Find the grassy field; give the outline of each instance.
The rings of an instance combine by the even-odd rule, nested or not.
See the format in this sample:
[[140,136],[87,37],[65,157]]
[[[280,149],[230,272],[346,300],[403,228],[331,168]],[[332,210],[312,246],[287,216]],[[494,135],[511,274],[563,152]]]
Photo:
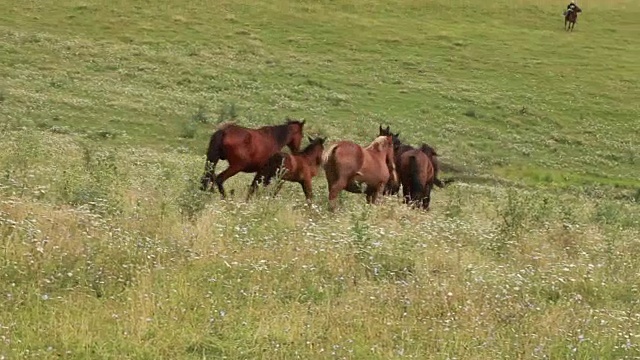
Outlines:
[[[38,358],[103,359],[293,359],[328,358],[351,359],[640,359],[640,184],[640,44],[639,2],[581,0],[583,11],[573,34],[562,30],[564,2],[541,0],[268,1],[33,1],[4,0],[0,10],[0,359]],[[242,201],[251,175],[241,174],[227,183],[236,193],[227,201],[198,189],[207,141],[216,124],[234,117],[246,126],[281,123],[286,116],[307,119],[306,134],[370,143],[380,124],[388,125],[410,144],[426,141],[441,152],[446,176],[459,181],[434,193],[431,213],[413,212],[391,197],[378,206],[365,206],[363,197],[345,194],[338,214],[328,214],[324,174],[314,181],[315,207],[306,208],[299,186],[287,185],[274,201],[267,189],[249,203]]]

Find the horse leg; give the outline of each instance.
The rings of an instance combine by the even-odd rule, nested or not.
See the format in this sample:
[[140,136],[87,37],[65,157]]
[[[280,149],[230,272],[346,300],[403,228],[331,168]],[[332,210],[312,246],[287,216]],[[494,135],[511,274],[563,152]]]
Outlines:
[[392,196],[394,195],[398,195],[399,191],[399,186],[395,186],[390,183],[387,183],[384,188],[382,195],[388,195]]
[[366,200],[367,204],[373,204],[375,200],[374,199],[375,188],[371,187],[372,186],[367,185],[366,190],[365,188]]
[[354,181],[352,181],[348,183],[345,188],[345,191],[352,193],[356,193],[358,194],[363,193],[360,184]]
[[372,203],[377,203],[378,197],[380,197],[382,194],[387,183],[385,182],[383,182],[378,185],[373,194]]
[[285,182],[285,180],[281,179],[278,179],[273,193],[273,197],[277,196],[277,195],[281,190]]
[[412,209],[416,207],[416,203],[418,202],[420,198],[420,194],[415,191],[416,190],[409,187],[407,187],[407,191],[403,191],[404,199],[404,203],[408,205]]
[[312,190],[312,185],[310,177],[309,179],[305,179],[299,183],[301,184],[301,185],[308,205],[311,205],[313,197]]
[[332,183],[328,183],[329,191],[328,199],[329,201],[329,208],[331,212],[335,211],[338,193],[343,190],[347,185],[346,179],[342,178],[338,178]]
[[377,199],[379,195],[384,189],[385,184],[381,183],[380,185],[374,186],[367,185],[367,187],[365,191],[366,195],[367,203],[370,204],[374,204],[374,206],[377,202]]
[[263,181],[263,175],[259,172],[258,172],[253,179],[248,192],[246,199],[247,202],[257,189],[260,182],[264,183],[267,181]]
[[[215,174],[215,168],[217,164],[217,161],[213,162],[211,162],[207,160],[205,166],[205,172],[201,179],[201,185],[200,189],[205,192],[208,188],[210,183],[214,182],[216,177]],[[216,190],[212,186],[211,191],[213,192]]]
[[215,179],[216,184],[220,193],[221,193],[222,198],[225,199],[226,197],[226,193],[223,186],[224,181],[240,172],[242,168],[240,166],[236,166],[230,165],[230,166],[218,175]]
[[410,188],[406,186],[403,186],[402,191],[403,199],[403,203],[406,204],[410,204],[411,200],[411,197]]
[[423,198],[422,199],[422,206],[423,210],[428,211],[429,209],[431,198],[431,193],[433,185],[431,184],[427,184],[425,188],[425,193]]

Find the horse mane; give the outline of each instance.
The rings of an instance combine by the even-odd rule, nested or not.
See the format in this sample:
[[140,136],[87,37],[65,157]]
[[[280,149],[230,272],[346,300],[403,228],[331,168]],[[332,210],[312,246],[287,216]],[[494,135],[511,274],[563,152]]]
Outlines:
[[311,153],[314,148],[321,144],[320,140],[318,137],[311,142],[301,151],[300,150],[300,154],[307,155]]
[[289,125],[293,124],[297,124],[301,126],[304,123],[298,120],[293,120],[288,117],[286,123],[278,125],[269,126],[271,129],[276,140],[280,144],[285,144],[287,140],[289,133]]
[[276,142],[279,144],[284,144],[286,143],[289,132],[288,124],[283,124],[279,125],[271,126],[271,129],[275,138]]
[[387,140],[387,136],[386,136],[382,135],[384,136],[379,136],[374,139],[371,144],[366,147],[365,149],[376,149],[377,146],[379,150],[380,148],[381,147],[386,146]]
[[216,126],[216,130],[223,130],[231,126],[235,126],[236,124],[235,122],[231,121],[226,121],[221,123]]
[[425,143],[423,143],[420,148],[420,152],[421,151],[430,157],[437,156],[439,156],[433,147]]
[[432,164],[434,171],[434,178],[437,178],[437,176],[439,172],[439,163],[437,158],[438,154],[436,152],[434,148],[424,143],[420,146],[420,151],[427,155]]

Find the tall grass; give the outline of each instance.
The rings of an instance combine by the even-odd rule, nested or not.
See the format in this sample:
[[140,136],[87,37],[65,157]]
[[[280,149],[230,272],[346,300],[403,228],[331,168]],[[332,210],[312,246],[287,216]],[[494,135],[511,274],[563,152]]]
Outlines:
[[[459,184],[434,192],[433,210],[426,215],[403,206],[399,199],[387,198],[381,206],[367,206],[359,196],[346,196],[339,214],[329,214],[322,195],[314,208],[308,209],[297,186],[286,186],[275,201],[262,195],[247,203],[242,200],[247,179],[229,181],[237,198],[222,202],[217,195],[201,193],[196,187],[203,159],[185,154],[164,154],[130,148],[110,149],[64,135],[26,131],[5,132],[1,141],[11,150],[0,155],[0,167],[6,169],[1,181],[0,228],[2,239],[0,281],[3,355],[7,358],[125,358],[401,358],[632,358],[639,355],[637,315],[638,261],[634,255],[640,244],[640,207],[631,202],[608,200],[593,206],[591,198],[533,190],[513,192],[499,187]],[[321,176],[315,185],[318,195],[325,191]]]

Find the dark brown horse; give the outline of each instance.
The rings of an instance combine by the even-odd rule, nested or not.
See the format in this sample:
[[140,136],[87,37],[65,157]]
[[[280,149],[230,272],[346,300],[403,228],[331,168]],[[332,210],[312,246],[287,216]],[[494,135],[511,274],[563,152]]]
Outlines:
[[[293,153],[299,150],[303,135],[303,128],[305,121],[287,119],[286,123],[279,125],[261,127],[256,129],[248,128],[231,123],[222,124],[211,136],[207,152],[207,159],[205,167],[205,173],[201,179],[201,190],[206,191],[211,182],[215,182],[220,193],[224,199],[226,195],[223,185],[224,181],[240,172],[252,173],[261,169],[274,154],[279,152],[286,144]],[[215,167],[219,160],[228,160],[229,167],[216,176]]]
[[[290,154],[283,152],[279,152],[272,156],[264,167],[259,170],[253,180],[247,197],[247,201],[257,188],[260,182],[266,187],[277,174],[281,173],[281,179],[285,181],[296,182],[301,185],[307,201],[307,203],[311,203],[313,197],[312,190],[312,178],[316,176],[320,165],[322,161],[322,156],[326,139],[319,137],[314,139],[308,136],[310,144],[298,153]],[[274,195],[278,193],[283,183],[279,183],[275,190]]]
[[[400,168],[400,158],[403,153],[411,150],[430,149],[434,154],[424,153],[428,156],[433,157],[434,176],[433,184],[440,188],[444,188],[448,184],[454,181],[453,179],[448,179],[443,181],[438,178],[439,169],[439,165],[437,157],[438,155],[433,148],[425,144],[422,144],[427,147],[422,147],[417,149],[408,144],[403,144],[399,138],[400,133],[393,134],[388,126],[384,129],[380,124],[379,129],[379,136],[391,136],[393,140],[395,157],[396,168]],[[400,183],[395,184],[388,184],[385,189],[385,194],[394,195],[398,194],[400,187]]]
[[365,147],[350,141],[341,141],[331,146],[323,155],[323,164],[329,190],[329,205],[331,211],[335,210],[338,193],[343,190],[354,193],[361,193],[360,184],[366,184],[365,191],[367,203],[374,204],[388,182],[397,183],[397,174],[395,169],[393,141],[391,136],[378,136],[369,146]]
[[435,182],[437,169],[435,159],[436,154],[435,150],[426,144],[422,144],[421,148],[408,150],[402,153],[399,159],[398,172],[402,186],[404,202],[408,204],[421,206],[425,210],[429,209],[431,197],[431,191]]
[[577,21],[578,13],[581,13],[582,11],[578,6],[574,4],[574,10],[566,10],[565,15],[565,22],[564,24],[566,32],[570,30],[572,32],[576,22]]

